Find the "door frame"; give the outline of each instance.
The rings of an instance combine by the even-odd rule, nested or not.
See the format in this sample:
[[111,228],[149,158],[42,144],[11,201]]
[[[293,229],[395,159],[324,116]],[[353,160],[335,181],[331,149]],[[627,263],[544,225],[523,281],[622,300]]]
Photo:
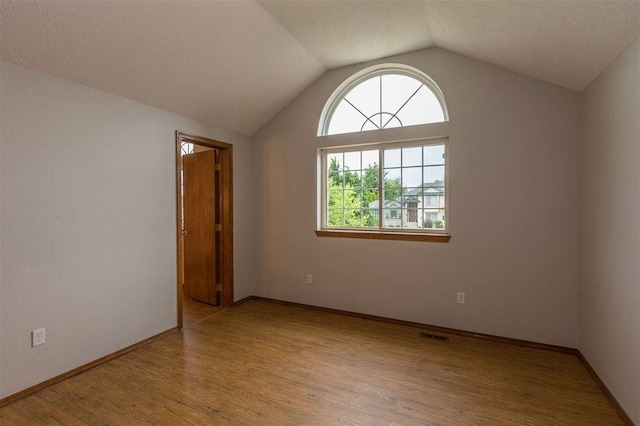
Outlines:
[[184,293],[182,283],[183,271],[184,247],[182,231],[183,218],[181,189],[182,185],[182,162],[181,147],[182,143],[190,143],[211,148],[218,149],[219,155],[220,169],[219,173],[220,187],[220,205],[219,218],[221,226],[220,235],[220,277],[221,283],[220,305],[224,307],[232,307],[234,300],[233,250],[233,208],[232,167],[232,145],[227,143],[179,131],[176,131],[176,202],[177,220],[176,227],[177,249],[177,320],[179,329],[183,330],[183,301]]

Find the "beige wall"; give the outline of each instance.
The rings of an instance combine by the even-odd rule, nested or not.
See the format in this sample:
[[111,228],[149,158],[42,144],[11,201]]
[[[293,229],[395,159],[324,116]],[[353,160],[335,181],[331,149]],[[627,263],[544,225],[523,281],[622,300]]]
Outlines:
[[640,424],[640,151],[640,39],[636,39],[583,93],[582,127],[583,137],[581,183],[581,238],[580,337],[579,349],[636,424]]
[[[362,64],[327,72],[254,136],[256,244],[257,250],[259,294],[268,297],[546,343],[576,347],[578,332],[579,175],[578,126],[581,95],[436,48],[377,61],[404,63],[418,68],[432,77],[444,91],[451,119],[448,123],[357,134],[316,137],[318,122],[324,103],[338,85],[355,72],[376,62]],[[452,237],[449,244],[324,238],[316,237],[317,175],[317,148],[357,143],[431,136],[449,136],[449,224]],[[456,305],[456,291],[466,292],[466,305]],[[313,274],[313,285],[305,284],[306,273]]]
[[[176,284],[175,129],[234,143],[235,261],[236,299],[254,293],[251,216],[252,190],[251,152],[247,137],[10,63],[0,62],[0,398],[4,397],[168,329],[176,326]],[[30,348],[30,330],[46,327],[47,344]]]
[[[379,61],[405,63],[423,70],[437,81],[447,98],[451,122],[359,134],[316,137],[318,120],[326,99],[344,79],[373,62],[331,71],[318,80],[251,139],[241,135],[6,62],[0,62],[0,394],[0,398],[175,326],[175,222],[174,133],[176,129],[234,143],[235,281],[236,300],[251,294],[571,347],[578,346],[634,420],[639,422],[640,252],[638,143],[639,41],[634,42],[585,93],[580,127],[580,95],[439,49],[430,49]],[[449,136],[449,216],[452,239],[448,244],[318,238],[313,232],[317,222],[317,149],[329,146],[436,136]],[[41,327],[47,328],[47,344],[30,349],[30,330]],[[466,291],[466,305],[455,304],[455,292]],[[313,273],[313,285],[305,284],[306,273]],[[584,145],[579,156],[580,129]]]

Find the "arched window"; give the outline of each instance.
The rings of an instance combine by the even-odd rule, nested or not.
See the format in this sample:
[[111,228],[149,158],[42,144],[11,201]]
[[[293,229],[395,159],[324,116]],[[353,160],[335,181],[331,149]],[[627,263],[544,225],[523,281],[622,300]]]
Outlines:
[[325,105],[319,124],[318,136],[357,132],[448,121],[448,115],[444,97],[439,87],[429,76],[414,68],[398,64],[385,64],[371,67],[361,71],[348,79],[336,89]]
[[[318,151],[318,218],[316,236],[366,238],[442,242],[449,241],[447,157],[448,137],[444,136],[395,140],[378,135],[376,143],[353,144],[325,147]],[[377,130],[448,121],[448,114],[444,97],[439,87],[429,76],[411,67],[398,64],[385,64],[371,67],[358,72],[340,85],[325,104],[318,127],[318,136]]]

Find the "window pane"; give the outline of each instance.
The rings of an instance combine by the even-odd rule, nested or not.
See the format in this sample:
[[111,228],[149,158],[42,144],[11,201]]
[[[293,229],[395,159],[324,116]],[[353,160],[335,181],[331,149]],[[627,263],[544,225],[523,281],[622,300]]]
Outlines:
[[378,210],[377,208],[375,209],[363,209],[362,211],[362,215],[363,227],[379,227]]
[[439,196],[440,195],[431,193],[425,192],[424,199],[424,206],[427,207],[439,207]]
[[401,149],[384,149],[384,167],[401,167]]
[[386,187],[393,183],[397,184],[399,188],[401,182],[402,168],[384,168],[384,186]]
[[377,188],[373,189],[364,189],[363,194],[363,207],[366,207],[370,209],[379,209],[379,193]]
[[383,181],[384,196],[385,200],[399,199],[401,195],[401,169],[385,169],[384,174],[384,183]]
[[430,89],[423,85],[409,102],[401,109],[397,115],[402,122],[404,126],[440,122],[444,121],[444,115],[441,107],[436,97]]
[[362,151],[362,168],[365,169],[375,166],[377,166],[379,161],[379,150],[371,150],[367,151]]
[[444,212],[442,212],[437,214],[437,216],[433,222],[433,229],[440,230],[445,229]]
[[416,229],[419,227],[418,224],[419,218],[418,214],[418,210],[416,207],[412,207],[403,210],[404,228]]
[[[371,190],[378,191],[379,185],[379,169],[377,161],[372,161],[374,156],[368,153],[372,151],[364,151],[363,154],[363,164],[364,170],[362,171],[361,178],[362,186],[366,191]],[[376,160],[377,160],[378,156],[378,151],[374,151]]]
[[339,171],[333,170],[329,170],[327,176],[328,185],[328,189],[336,189],[340,188],[340,189],[344,188],[344,173]]
[[417,209],[417,216],[416,221],[418,230],[419,229],[423,229],[425,228],[424,211],[423,209]]
[[443,165],[445,160],[444,159],[444,145],[432,145],[430,146],[424,146],[423,149],[424,156],[423,165]]
[[344,213],[343,209],[329,209],[328,212],[328,219],[327,217],[328,226],[343,226],[344,220]]
[[424,183],[439,183],[443,188],[444,184],[444,178],[445,170],[444,166],[428,166],[423,168],[423,179]]
[[327,169],[329,170],[333,169],[338,170],[342,170],[343,168],[343,162],[344,164],[343,158],[344,154],[342,153],[336,153],[332,154],[328,154],[327,157]]
[[363,189],[359,187],[359,188],[353,190],[352,197],[352,203],[350,203],[347,207],[355,208],[357,207],[358,208],[367,207],[367,204],[365,202]]
[[401,216],[401,209],[384,209],[383,227],[388,228],[400,228],[402,223]]
[[415,188],[421,186],[422,182],[422,167],[411,167],[407,168],[402,168],[402,188]]
[[344,205],[344,190],[339,190],[335,191],[331,190],[327,192],[327,204],[329,208],[342,208]]
[[342,188],[344,185],[344,175],[342,171],[343,159],[343,153],[337,154],[331,154],[327,156],[327,180],[329,189]]
[[[378,178],[376,174],[375,179],[373,175],[368,175],[365,171],[365,175],[363,178],[363,191],[366,197],[376,197],[369,200],[371,201],[378,198],[378,189],[377,182]],[[373,182],[368,182],[369,179]],[[371,184],[375,184],[375,186]]]
[[361,191],[353,189],[346,187],[344,193],[344,206],[347,208],[356,208],[361,206]]
[[409,148],[402,148],[402,167],[415,166],[422,166],[422,151],[423,151],[422,147],[413,147]]
[[439,220],[438,219],[438,213],[435,213],[431,211],[425,210],[424,217],[424,228],[430,229],[434,229],[435,227],[434,223]]
[[[395,115],[400,109],[410,98],[413,94],[422,84],[421,82],[405,75],[391,74],[382,76],[382,111],[387,112]],[[392,126],[388,125],[383,127],[387,128]]]
[[337,134],[359,132],[365,118],[356,109],[344,100],[342,100],[338,105],[331,118],[327,133],[328,134]]
[[187,142],[182,142],[181,145],[181,155],[186,155],[195,153],[194,152],[194,144]]
[[361,218],[360,209],[345,209],[344,214],[344,219],[345,221],[344,226],[349,227],[361,227]]
[[376,116],[380,111],[380,76],[375,76],[361,83],[350,91],[345,97],[345,99],[361,112],[359,122],[358,128],[360,128],[364,122],[365,117],[371,118],[377,129],[380,127],[380,121],[378,116]]
[[345,182],[345,188],[350,189],[357,189],[361,187],[361,171],[357,170],[359,171],[346,171],[344,180]]
[[344,155],[345,169],[352,170],[361,170],[361,154],[360,150],[355,152],[346,152]]

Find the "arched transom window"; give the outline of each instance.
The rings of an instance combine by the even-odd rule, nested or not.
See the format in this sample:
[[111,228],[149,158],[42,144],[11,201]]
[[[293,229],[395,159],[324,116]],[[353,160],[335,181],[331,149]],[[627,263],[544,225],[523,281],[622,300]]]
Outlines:
[[318,135],[328,135],[384,129],[448,121],[448,115],[443,95],[436,83],[425,74],[413,68],[404,65],[386,64],[368,68],[354,75],[337,88],[326,104],[319,125]]

